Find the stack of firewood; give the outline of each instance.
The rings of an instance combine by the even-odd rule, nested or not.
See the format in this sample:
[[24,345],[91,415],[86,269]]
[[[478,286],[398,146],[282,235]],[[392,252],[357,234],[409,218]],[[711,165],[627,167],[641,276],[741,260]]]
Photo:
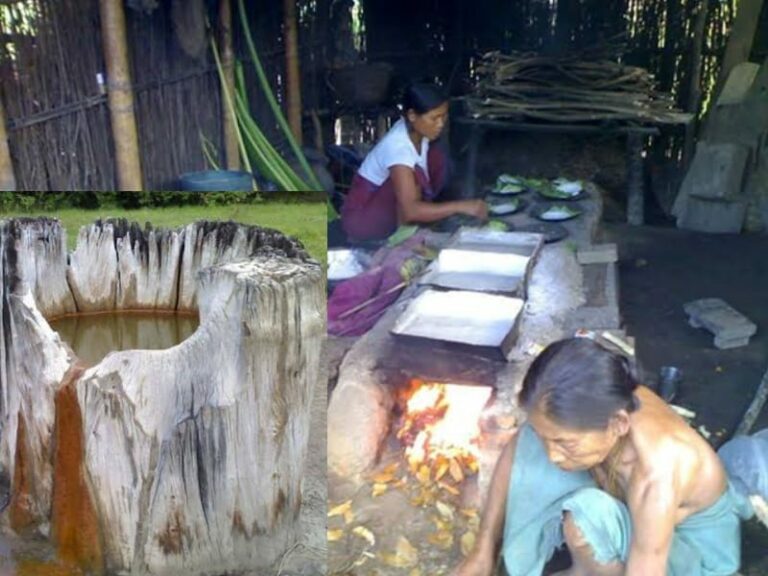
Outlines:
[[569,56],[551,56],[528,53],[503,54],[499,52],[491,52],[482,57],[477,69],[478,83],[475,92],[465,98],[470,115],[475,118],[564,123],[613,122],[655,124],[674,124],[687,122],[691,116],[675,109],[671,95],[656,90],[653,77],[647,70],[623,64],[608,52],[593,51]]

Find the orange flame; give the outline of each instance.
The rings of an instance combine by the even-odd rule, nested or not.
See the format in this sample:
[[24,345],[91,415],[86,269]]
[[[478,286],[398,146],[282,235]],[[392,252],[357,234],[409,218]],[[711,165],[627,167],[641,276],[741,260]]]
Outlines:
[[479,420],[483,409],[491,395],[492,389],[488,387],[430,383],[414,380],[406,394],[406,405],[401,427],[396,436],[406,445],[405,451],[406,457],[412,469],[416,469],[423,463],[433,464],[438,459],[456,459],[474,469],[479,454],[478,443],[480,435]]

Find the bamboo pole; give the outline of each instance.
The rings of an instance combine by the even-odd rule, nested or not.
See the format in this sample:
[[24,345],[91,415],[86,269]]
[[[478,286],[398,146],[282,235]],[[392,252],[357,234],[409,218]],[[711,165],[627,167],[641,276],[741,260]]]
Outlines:
[[286,86],[288,119],[291,130],[300,146],[302,142],[302,109],[298,43],[298,26],[296,10],[296,0],[284,0],[284,10],[286,61],[287,81]]
[[768,399],[768,371],[766,371],[760,383],[753,399],[737,429],[733,436],[749,434],[763,407]]
[[683,166],[686,170],[693,156],[696,133],[699,124],[698,117],[701,98],[701,84],[702,54],[704,46],[706,22],[709,9],[710,0],[699,0],[694,28],[691,64],[690,83],[687,106],[687,111],[694,115],[691,127],[686,129],[683,157]]
[[0,98],[0,190],[5,191],[16,191],[16,183],[15,176],[11,159],[3,104]]
[[[219,12],[221,53],[223,74],[223,81],[229,94],[235,94],[235,83],[234,54],[232,36],[232,9],[230,0],[220,0],[220,14]],[[241,166],[238,142],[235,123],[234,108],[226,105],[223,101],[222,108],[226,165],[229,170],[240,170]],[[225,93],[224,86],[221,94]]]
[[125,14],[122,0],[99,0],[104,52],[107,74],[108,101],[115,149],[118,187],[122,191],[139,191],[143,189],[137,127],[134,109],[134,102],[126,36]]

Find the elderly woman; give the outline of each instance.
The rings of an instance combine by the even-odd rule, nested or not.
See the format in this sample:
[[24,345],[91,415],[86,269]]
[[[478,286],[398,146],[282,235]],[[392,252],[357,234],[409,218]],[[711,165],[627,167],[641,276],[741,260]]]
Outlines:
[[634,380],[625,358],[611,353],[591,340],[578,338],[553,343],[534,362],[524,380],[519,399],[529,418],[505,449],[494,472],[475,549],[455,571],[458,576],[491,576],[494,568],[499,540],[506,570],[510,576],[539,575],[556,548],[565,543],[572,558],[572,567],[561,574],[600,576],[605,575],[650,576],[726,576],[737,572],[740,562],[740,519],[752,513],[749,503],[733,489],[717,456],[708,444],[658,396]]
[[447,159],[440,148],[431,144],[439,138],[447,124],[448,114],[448,100],[435,85],[416,84],[407,89],[402,102],[403,117],[397,122],[367,156],[355,177],[341,211],[342,227],[351,240],[371,240],[387,238],[401,224],[413,224],[432,223],[457,214],[462,214],[487,219],[487,206],[482,200],[469,200],[432,203],[447,183]]

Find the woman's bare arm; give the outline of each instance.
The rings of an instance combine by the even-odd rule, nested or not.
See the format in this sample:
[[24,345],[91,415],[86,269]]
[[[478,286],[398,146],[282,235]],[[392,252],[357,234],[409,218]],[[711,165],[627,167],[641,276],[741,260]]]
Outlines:
[[487,205],[481,200],[468,200],[436,203],[424,202],[421,198],[421,191],[416,181],[413,169],[406,166],[397,165],[390,168],[390,174],[395,190],[398,206],[398,215],[400,223],[404,224],[417,223],[431,223],[458,214],[465,214],[483,219],[487,219]]
[[628,497],[628,502],[633,527],[631,543],[624,576],[664,576],[674,534],[677,513],[682,497],[675,474],[671,471],[666,471],[632,484]]

